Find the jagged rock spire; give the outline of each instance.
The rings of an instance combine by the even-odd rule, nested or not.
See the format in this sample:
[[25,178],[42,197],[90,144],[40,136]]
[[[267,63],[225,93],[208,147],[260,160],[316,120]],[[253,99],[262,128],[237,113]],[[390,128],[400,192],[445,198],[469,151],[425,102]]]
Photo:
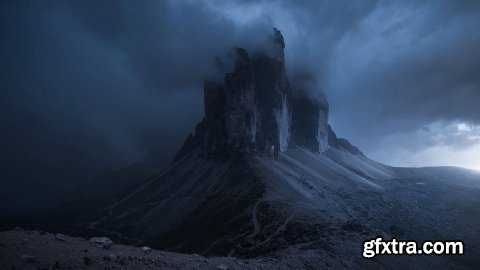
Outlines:
[[284,39],[282,34],[280,33],[282,32],[277,29],[278,28],[273,28],[274,32],[274,39],[276,43],[280,45],[283,50],[285,47]]
[[284,52],[285,44],[283,36],[281,32],[276,28],[273,29],[273,34],[271,37],[271,45],[267,53],[269,54],[272,59],[280,63],[280,64],[284,69]]
[[271,37],[271,45],[264,52],[251,55],[243,48],[236,48],[236,58],[233,72],[226,74],[223,82],[205,82],[204,90],[205,117],[197,127],[195,136],[190,136],[177,157],[181,157],[181,153],[188,152],[189,148],[201,147],[205,156],[210,156],[228,155],[234,153],[265,153],[275,156],[287,150],[292,143],[308,147],[315,151],[324,152],[328,146],[328,106],[324,106],[319,102],[300,100],[292,95],[292,90],[285,71],[284,54],[285,43],[281,32],[275,28]]

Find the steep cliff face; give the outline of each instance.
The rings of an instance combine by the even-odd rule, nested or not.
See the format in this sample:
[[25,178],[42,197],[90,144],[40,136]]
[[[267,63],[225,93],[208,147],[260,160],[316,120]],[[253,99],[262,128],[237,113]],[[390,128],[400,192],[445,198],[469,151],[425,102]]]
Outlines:
[[283,37],[278,29],[274,29],[274,31],[269,48],[266,52],[256,54],[253,59],[252,63],[255,76],[255,99],[259,106],[259,110],[261,122],[261,126],[257,135],[257,149],[261,151],[271,152],[275,155],[279,152],[283,152],[287,150],[290,142],[291,126],[291,106],[290,99],[292,91],[285,71],[284,50],[285,46]]
[[250,58],[245,50],[238,48],[237,53],[234,73],[225,74],[225,91],[224,116],[227,133],[227,145],[229,150],[234,151],[252,151],[255,147],[255,140],[257,128],[257,106],[255,102],[255,81],[251,66]]
[[249,153],[254,152],[277,156],[281,152],[285,152],[293,145],[303,146],[317,152],[324,153],[328,148],[328,102],[315,100],[294,93],[298,89],[292,89],[286,74],[284,52],[285,44],[282,34],[275,28],[266,50],[250,56],[246,50],[241,48],[236,49],[235,66],[233,72],[226,74],[223,82],[206,82],[204,86],[204,93],[205,117],[197,127],[195,135],[189,135],[185,144],[177,155],[176,160],[195,148],[200,147],[206,157],[230,155],[234,153]]
[[329,148],[328,137],[328,103],[324,102],[324,103],[304,97],[299,97],[294,99],[293,106],[292,137],[293,141],[298,145],[300,145],[321,153],[325,152]]

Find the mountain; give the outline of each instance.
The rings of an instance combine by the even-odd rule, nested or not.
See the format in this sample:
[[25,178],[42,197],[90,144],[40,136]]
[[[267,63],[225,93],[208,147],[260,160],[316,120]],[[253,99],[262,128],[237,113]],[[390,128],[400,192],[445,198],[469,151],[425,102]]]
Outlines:
[[[329,106],[325,99],[313,99],[289,83],[285,68],[284,51],[285,43],[280,31],[274,29],[268,48],[250,55],[245,49],[237,48],[234,70],[224,76],[224,81],[206,81],[204,85],[204,100],[205,116],[188,137],[170,165],[156,176],[126,192],[107,207],[99,210],[99,218],[89,223],[89,228],[111,232],[162,249],[207,255],[260,256],[284,256],[309,261],[313,256],[317,260],[311,263],[312,268],[326,266],[321,258],[334,258],[347,261],[344,267],[371,268],[450,267],[471,268],[479,264],[480,246],[480,176],[478,172],[452,167],[430,168],[394,168],[371,160],[345,139],[338,138],[328,122]],[[420,241],[431,240],[464,240],[467,253],[462,256],[381,256],[368,260],[361,258],[363,243],[378,236]]]

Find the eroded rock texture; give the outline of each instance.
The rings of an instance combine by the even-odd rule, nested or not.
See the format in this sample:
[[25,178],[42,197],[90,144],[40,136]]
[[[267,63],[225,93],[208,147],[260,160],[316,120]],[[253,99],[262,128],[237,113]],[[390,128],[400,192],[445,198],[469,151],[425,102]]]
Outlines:
[[328,102],[309,99],[304,95],[299,95],[292,88],[286,75],[284,55],[285,42],[279,30],[274,29],[269,45],[265,51],[250,56],[244,48],[237,48],[234,71],[226,74],[223,82],[206,81],[204,85],[204,97],[205,117],[197,126],[195,135],[190,134],[182,148],[177,155],[176,160],[196,147],[200,147],[206,157],[224,156],[239,153],[259,152],[277,156],[280,152],[284,152],[293,144],[303,146],[320,153],[325,152],[329,146],[328,141]]

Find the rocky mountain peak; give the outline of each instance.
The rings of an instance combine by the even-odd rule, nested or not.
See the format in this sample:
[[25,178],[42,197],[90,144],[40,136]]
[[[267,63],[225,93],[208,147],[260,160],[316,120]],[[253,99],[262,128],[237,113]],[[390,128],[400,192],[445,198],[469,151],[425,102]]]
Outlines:
[[284,51],[285,45],[284,38],[281,32],[276,28],[273,28],[273,33],[270,37],[270,43],[266,52],[273,61],[275,61],[279,64],[280,68],[284,68]]
[[236,48],[235,70],[236,73],[243,72],[247,72],[251,69],[251,65],[250,58],[247,51],[243,48]]
[[274,156],[286,151],[293,145],[299,145],[320,153],[326,152],[329,146],[337,147],[338,143],[336,138],[329,140],[328,119],[328,103],[324,101],[318,101],[297,93],[300,89],[292,89],[285,71],[284,54],[285,45],[283,36],[279,30],[274,28],[271,37],[271,46],[267,46],[264,52],[251,55],[244,48],[236,48],[236,57],[233,71],[225,75],[223,82],[206,81],[204,85],[204,99],[205,115],[203,119],[197,126],[195,135],[191,134],[177,155],[176,160],[195,148],[201,148],[205,157],[210,157],[230,155],[237,153],[262,153]]
[[283,50],[285,47],[284,39],[282,34],[281,33],[277,28],[273,28],[274,34],[274,39],[276,43],[280,45]]

